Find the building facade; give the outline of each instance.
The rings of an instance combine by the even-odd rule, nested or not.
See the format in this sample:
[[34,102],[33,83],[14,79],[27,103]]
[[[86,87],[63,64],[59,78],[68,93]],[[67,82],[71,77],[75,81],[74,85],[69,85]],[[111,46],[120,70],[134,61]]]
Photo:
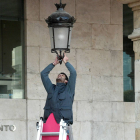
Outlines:
[[[140,103],[140,50],[139,46],[140,42],[140,0],[108,0],[104,1],[100,0],[65,0],[61,3],[67,3],[65,10],[76,18],[76,22],[73,27],[71,43],[71,52],[67,55],[71,64],[73,65],[77,72],[77,76],[75,97],[73,106],[74,122],[73,127],[74,139],[79,140],[140,140],[140,113],[139,109]],[[59,3],[59,0],[26,0],[24,3],[24,19],[22,25],[24,34],[20,33],[24,36],[21,46],[24,46],[21,52],[25,55],[20,54],[23,58],[22,63],[24,67],[19,67],[25,70],[22,71],[24,78],[24,86],[20,90],[16,91],[17,87],[15,88],[14,97],[12,94],[12,99],[0,98],[0,139],[5,140],[30,140],[36,139],[37,130],[36,129],[36,123],[43,114],[43,109],[47,95],[47,94],[41,80],[40,73],[46,66],[54,61],[56,55],[51,53],[51,48],[49,30],[44,19],[56,10],[54,3]],[[127,5],[133,12],[133,32],[127,37],[133,41],[134,61],[134,82],[135,101],[128,102],[124,101],[123,63],[123,34],[124,36],[123,27],[123,4]],[[50,72],[50,78],[54,84],[58,74],[63,71],[69,75],[69,73],[64,64],[58,65]],[[16,126],[16,130],[11,132],[10,128],[14,125]],[[22,62],[14,61],[19,64]],[[17,53],[19,54],[21,48]]]

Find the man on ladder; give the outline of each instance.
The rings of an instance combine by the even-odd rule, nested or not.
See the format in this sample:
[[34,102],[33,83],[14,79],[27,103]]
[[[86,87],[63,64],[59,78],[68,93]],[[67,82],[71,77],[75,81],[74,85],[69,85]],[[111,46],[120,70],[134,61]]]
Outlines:
[[[59,62],[58,57],[56,57],[55,61],[47,66],[41,73],[41,78],[44,86],[48,94],[47,97],[44,109],[44,113],[43,122],[46,123],[46,121],[52,112],[53,114],[55,119],[58,124],[60,124],[60,132],[61,131],[62,131],[61,129],[65,129],[65,127],[64,126],[71,126],[73,123],[73,117],[72,106],[74,98],[75,93],[76,75],[77,77],[76,71],[72,65],[68,62],[68,58],[64,52],[64,56],[63,61],[65,64],[65,65],[70,72],[70,74],[69,79],[66,74],[62,72],[63,73],[58,74],[57,78],[56,79],[56,85],[52,83],[48,76],[50,72]],[[62,135],[61,137],[59,134],[59,140],[61,140]],[[73,139],[71,135],[69,139]],[[71,131],[70,128],[69,131]],[[61,125],[65,125],[63,126]],[[62,140],[64,140],[63,138]]]

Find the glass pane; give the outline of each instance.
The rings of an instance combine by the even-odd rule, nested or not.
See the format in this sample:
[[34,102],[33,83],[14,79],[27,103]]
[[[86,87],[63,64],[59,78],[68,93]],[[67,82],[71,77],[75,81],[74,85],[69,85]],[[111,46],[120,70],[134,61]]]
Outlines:
[[24,47],[23,49],[24,43],[24,19],[24,10],[23,12],[24,6],[24,1],[22,0],[13,0],[11,1],[7,0],[4,0],[0,1],[0,98],[24,98],[24,61],[23,57]]
[[22,30],[22,26],[21,21],[7,21],[4,20],[0,21],[0,62],[0,98],[24,98],[24,75],[23,68],[23,56],[22,52],[23,47]]
[[22,18],[23,16],[23,5],[24,1],[22,0],[0,0],[0,20],[10,20],[8,19],[13,20],[18,20]]
[[54,28],[55,43],[55,48],[67,48],[68,34],[68,32],[69,28]]
[[68,48],[70,49],[71,38],[72,32],[72,27],[70,27],[70,31],[69,40],[69,47]]
[[50,36],[51,48],[54,49],[54,44],[53,41],[54,43],[53,38],[53,28],[51,27],[49,27]]
[[124,94],[124,101],[127,102],[133,102],[135,101],[134,84],[134,56],[133,47],[133,43],[129,38],[128,40],[128,35],[130,35],[133,31],[133,13],[131,9],[131,8],[128,7],[128,5],[123,5],[124,12],[123,13],[123,78]]

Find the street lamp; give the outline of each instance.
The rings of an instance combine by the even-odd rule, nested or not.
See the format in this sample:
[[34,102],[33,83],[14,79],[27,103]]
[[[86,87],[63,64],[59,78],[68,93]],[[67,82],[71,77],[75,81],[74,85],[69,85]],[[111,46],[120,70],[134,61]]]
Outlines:
[[[56,53],[59,59],[60,65],[62,62],[62,60],[64,56],[64,53],[62,57],[61,53],[62,51],[66,51],[64,52],[69,53],[70,51],[70,45],[72,30],[73,24],[75,23],[76,19],[68,13],[64,11],[64,9],[66,5],[67,4],[63,4],[62,5],[61,0],[60,0],[60,4],[55,4],[55,5],[57,9],[57,11],[53,13],[46,19],[45,18],[46,23],[48,23],[49,30],[50,34],[51,47],[51,51],[52,53]],[[57,51],[60,51],[60,55],[59,55]]]

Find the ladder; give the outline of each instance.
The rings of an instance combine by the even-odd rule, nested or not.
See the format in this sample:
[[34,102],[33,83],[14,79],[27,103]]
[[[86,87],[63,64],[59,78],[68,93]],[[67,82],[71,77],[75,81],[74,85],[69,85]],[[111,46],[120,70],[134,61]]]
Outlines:
[[42,140],[42,136],[59,136],[59,140],[66,140],[68,134],[69,136],[69,140],[75,140],[73,138],[72,129],[71,125],[67,125],[64,121],[65,120],[61,119],[60,124],[60,131],[58,132],[42,132],[43,128],[43,119],[44,118],[40,117],[40,121],[36,123],[37,133],[37,140]]

